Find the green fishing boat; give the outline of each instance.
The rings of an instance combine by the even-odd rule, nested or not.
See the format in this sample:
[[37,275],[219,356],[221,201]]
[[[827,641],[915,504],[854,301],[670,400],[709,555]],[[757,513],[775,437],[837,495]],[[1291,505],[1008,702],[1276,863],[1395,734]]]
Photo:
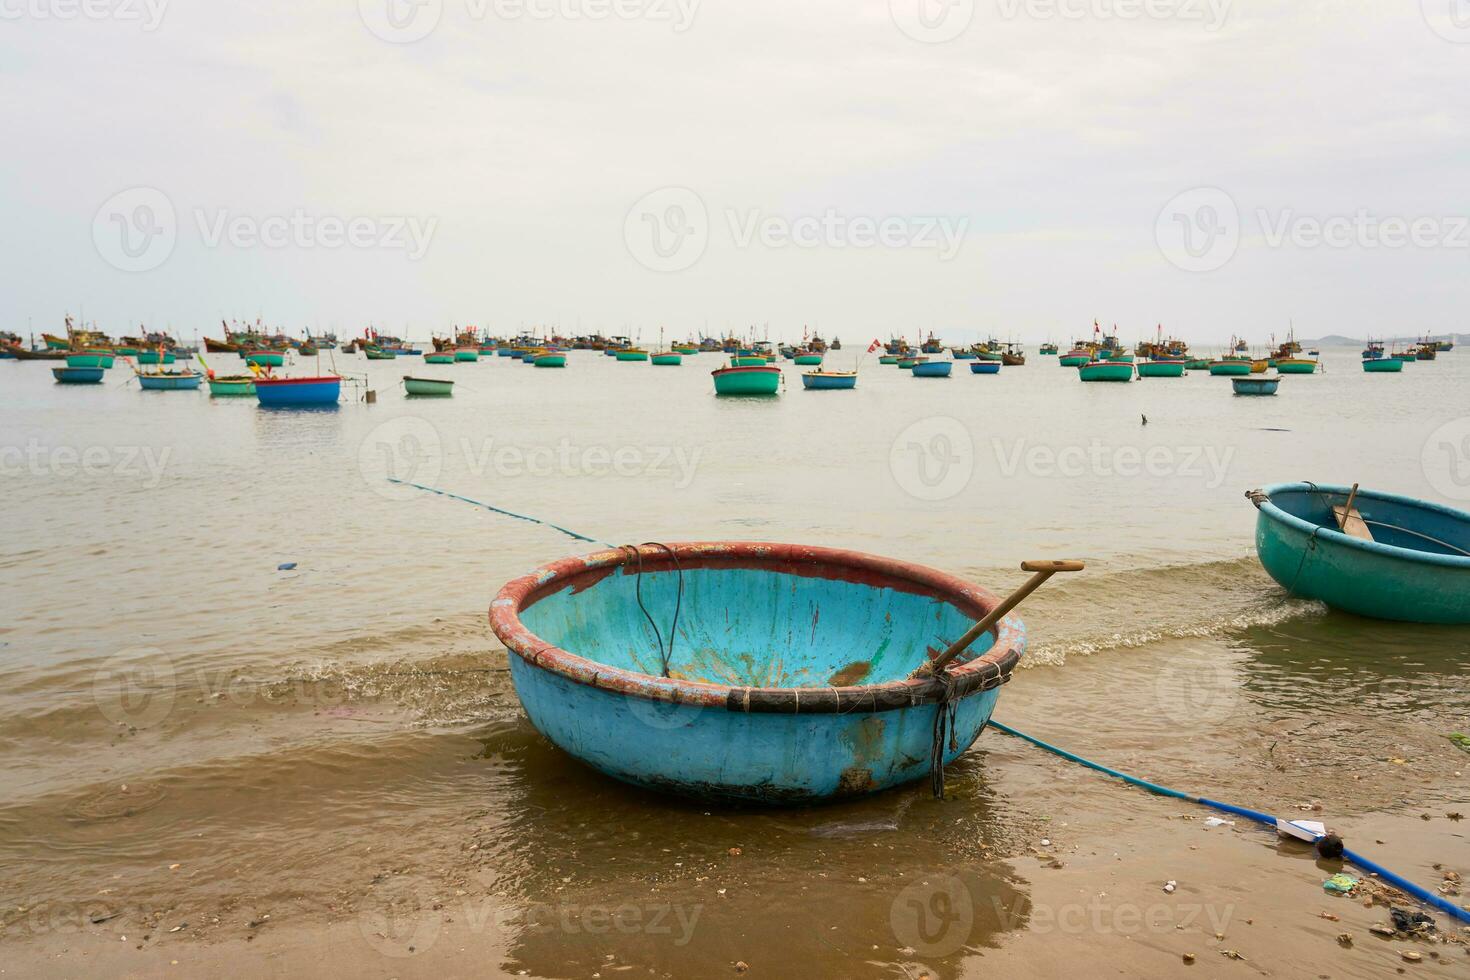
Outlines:
[[1186,371],[1204,371],[1209,369],[1210,365],[1210,360],[1203,358],[1191,358],[1186,360],[1185,367]]
[[403,379],[406,393],[412,396],[427,396],[446,397],[452,395],[453,381],[446,379],[439,379],[417,378],[405,375]]
[[[373,346],[363,348],[365,355],[368,360],[388,360],[397,358],[396,352],[385,350],[381,348]],[[440,363],[429,359],[435,357],[438,355],[425,355],[425,361],[431,363]],[[446,360],[452,364],[453,356],[449,355]]]
[[672,352],[681,355],[696,355],[699,351],[698,345],[689,344],[674,344],[671,348]]
[[477,347],[459,347],[454,349],[453,357],[455,361],[470,362],[476,362],[479,358],[479,351]]
[[739,367],[756,367],[769,365],[769,361],[764,356],[758,355],[736,355],[731,358],[732,366]]
[[895,365],[899,360],[899,355],[885,354],[879,357],[879,363],[885,365]]
[[781,369],[763,362],[758,365],[743,366],[738,365],[711,371],[717,395],[777,395],[782,378]]
[[1401,373],[1403,369],[1403,361],[1393,358],[1383,358],[1381,359],[1363,359],[1362,364],[1363,370],[1368,373]]
[[1134,375],[1134,367],[1130,362],[1109,361],[1093,361],[1078,368],[1078,373],[1081,380],[1085,382],[1128,382],[1132,380]]
[[1251,362],[1247,360],[1227,359],[1210,362],[1208,369],[1211,376],[1242,376],[1251,374]]
[[1275,366],[1279,374],[1313,374],[1317,367],[1317,360],[1305,358],[1277,358]]
[[1070,367],[1079,368],[1092,362],[1093,358],[1091,351],[1080,348],[1074,348],[1059,357],[1059,364],[1064,367]]
[[535,367],[542,368],[565,368],[567,361],[567,356],[564,352],[556,351],[545,351],[535,355],[533,361]]
[[1136,363],[1136,369],[1139,377],[1181,377],[1185,374],[1186,363],[1183,359],[1174,360],[1149,360]]
[[114,361],[114,355],[112,351],[94,350],[83,350],[69,353],[66,358],[66,362],[69,367],[90,368],[112,368]]
[[1039,350],[1039,354],[1044,355],[1057,355],[1059,352],[1059,348],[1057,344],[1051,343],[1043,343]]
[[679,366],[682,362],[682,353],[672,350],[670,351],[660,352],[654,353],[651,357],[651,363],[656,366]]
[[162,351],[145,349],[140,351],[137,355],[138,364],[147,365],[174,364],[177,356],[171,351],[166,350]]
[[1112,362],[1122,362],[1133,363],[1135,358],[1134,354],[1122,349],[1116,349],[1108,352],[1107,359]]
[[254,397],[256,393],[253,376],[225,376],[223,377],[211,377],[207,379],[211,397]]
[[[284,366],[285,357],[283,352],[270,350],[256,350],[245,353],[244,358],[246,363],[264,367],[279,367]],[[140,363],[154,363],[145,360],[140,354]]]
[[428,352],[423,355],[424,363],[429,364],[446,365],[455,363],[456,358],[454,352],[445,350],[447,351],[440,351]]
[[616,353],[616,359],[621,362],[640,362],[649,360],[649,354],[647,350],[636,348],[621,348]]
[[823,359],[823,355],[819,352],[806,350],[797,352],[794,358],[794,363],[799,366],[821,366]]

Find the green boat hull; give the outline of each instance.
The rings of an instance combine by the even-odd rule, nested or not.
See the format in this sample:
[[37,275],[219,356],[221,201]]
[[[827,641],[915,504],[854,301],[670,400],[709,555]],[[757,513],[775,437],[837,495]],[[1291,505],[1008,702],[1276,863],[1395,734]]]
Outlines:
[[1131,363],[1125,362],[1108,361],[1106,362],[1093,362],[1079,368],[1079,376],[1083,382],[1128,382],[1132,380],[1135,369]]
[[467,348],[456,349],[453,360],[467,362],[474,362],[479,360],[479,349]]
[[615,358],[619,361],[635,362],[648,361],[650,357],[646,351],[618,351]]
[[549,354],[539,355],[534,358],[534,366],[538,368],[565,368],[567,359],[565,353],[553,353]]
[[[364,354],[368,360],[385,360],[396,359],[396,352],[371,349],[367,349]],[[434,363],[431,359],[434,355],[429,355],[425,357],[426,362]],[[453,359],[451,355],[446,361],[452,362]]]
[[1140,362],[1136,365],[1138,377],[1183,377],[1185,370],[1185,361],[1175,362]]
[[1362,361],[1363,371],[1370,373],[1401,373],[1403,369],[1403,362],[1392,358],[1385,358],[1376,360],[1366,359]]
[[[273,352],[250,353],[245,356],[246,363],[259,366],[280,367],[284,366],[285,359],[283,353]],[[140,363],[149,363],[140,355]]]
[[1281,360],[1275,365],[1279,374],[1312,374],[1316,369],[1316,362],[1309,361],[1303,362],[1298,362]]
[[1213,376],[1243,376],[1251,374],[1251,364],[1247,361],[1225,361],[1210,363],[1208,372]]
[[677,353],[664,353],[652,355],[651,360],[652,364],[658,366],[679,366],[682,362],[682,354]]
[[435,379],[421,379],[405,377],[404,382],[405,390],[408,395],[445,397],[452,396],[453,380]]
[[[1300,483],[1271,486],[1261,492],[1255,538],[1257,553],[1265,570],[1291,594],[1324,602],[1334,608],[1371,618],[1428,624],[1470,624],[1470,557],[1417,550],[1426,539],[1451,542],[1461,549],[1470,549],[1470,514],[1392,494],[1360,491],[1353,504],[1367,522],[1376,540],[1367,542],[1338,531],[1326,502],[1342,505],[1350,488]],[[1384,526],[1409,527],[1418,535],[1400,534]]]
[[66,362],[69,367],[89,367],[112,368],[114,361],[114,355],[102,353],[81,352],[67,355]]
[[1072,367],[1079,368],[1089,363],[1090,359],[1086,357],[1078,356],[1061,356],[1059,359],[1059,364],[1064,367]]
[[820,366],[823,360],[822,354],[803,354],[797,355],[794,359],[794,363],[799,366]]
[[171,352],[166,351],[161,354],[155,350],[150,351],[142,351],[137,354],[137,360],[139,364],[144,365],[174,364],[176,361],[176,355]]
[[887,354],[879,356],[879,363],[883,365],[894,365],[898,363],[899,357],[896,355],[888,355]]
[[1208,370],[1210,366],[1210,361],[1203,359],[1191,359],[1186,362],[1186,371]]
[[208,383],[211,397],[254,397],[256,393],[253,380],[211,379]]
[[721,395],[773,395],[778,392],[781,376],[779,369],[759,370],[738,370],[724,369],[712,373],[716,392]]

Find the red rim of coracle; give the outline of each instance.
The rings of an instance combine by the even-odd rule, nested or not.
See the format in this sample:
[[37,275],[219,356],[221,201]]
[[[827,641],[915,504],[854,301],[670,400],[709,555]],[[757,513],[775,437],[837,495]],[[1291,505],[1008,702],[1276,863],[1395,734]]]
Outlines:
[[[1008,682],[1024,646],[1024,627],[1012,615],[1002,619],[995,629],[995,642],[985,654],[945,671],[945,681],[929,678],[860,686],[783,688],[742,687],[658,677],[598,663],[557,647],[528,630],[519,613],[547,596],[569,589],[580,591],[613,574],[636,574],[639,554],[643,572],[674,569],[670,548],[684,571],[715,567],[741,567],[890,588],[943,600],[978,621],[1001,601],[990,592],[958,578],[924,566],[855,551],[779,543],[725,541],[633,546],[560,559],[504,585],[488,610],[491,628],[508,649],[528,664],[582,684],[649,700],[756,713],[837,713],[886,711],[952,700]],[[930,649],[931,658],[942,651]]]

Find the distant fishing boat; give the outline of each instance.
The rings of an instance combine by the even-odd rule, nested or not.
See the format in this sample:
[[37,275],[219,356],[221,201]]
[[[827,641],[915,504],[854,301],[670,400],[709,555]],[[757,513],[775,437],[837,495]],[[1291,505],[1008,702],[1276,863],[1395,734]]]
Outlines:
[[911,370],[916,364],[927,360],[927,358],[922,356],[909,353],[899,357],[897,364],[900,369]]
[[450,365],[455,363],[456,358],[452,351],[435,351],[431,352],[426,352],[423,356],[424,363],[428,364],[443,365]]
[[799,366],[818,366],[823,363],[823,353],[809,350],[798,350],[794,357],[794,363]]
[[246,397],[255,395],[254,376],[223,376],[207,378],[211,397]]
[[1308,358],[1278,358],[1276,362],[1276,369],[1281,374],[1312,374],[1318,366],[1318,362]]
[[1133,380],[1134,372],[1134,367],[1131,363],[1108,360],[1089,362],[1078,369],[1080,379],[1085,382],[1129,382]]
[[762,355],[749,353],[741,354],[737,353],[731,357],[731,362],[732,366],[742,367],[765,366],[771,363]]
[[1362,352],[1363,359],[1380,359],[1384,357],[1384,343],[1370,340],[1367,343],[1365,348]]
[[567,363],[567,353],[559,351],[538,353],[533,360],[534,366],[540,368],[565,368]]
[[927,360],[918,362],[913,365],[912,371],[913,377],[923,377],[927,378],[936,377],[946,378],[950,376],[954,361],[947,360]]
[[682,359],[683,355],[678,352],[671,349],[667,351],[657,352],[651,355],[651,363],[656,366],[678,366],[682,364]]
[[856,388],[857,376],[856,372],[834,372],[814,371],[801,374],[803,387],[810,390],[847,390]]
[[1280,382],[1279,378],[1236,377],[1232,379],[1232,387],[1235,395],[1260,396],[1276,395]]
[[[247,364],[252,364],[263,367],[279,367],[284,366],[285,358],[283,352],[275,350],[259,349],[245,352],[243,356]],[[150,363],[143,360],[140,354],[140,363]]]
[[1392,358],[1402,362],[1414,362],[1418,360],[1416,352],[1411,351],[1397,352],[1390,355]]
[[1059,352],[1059,348],[1057,344],[1048,342],[1041,345],[1039,349],[1039,355],[1057,355]]
[[621,362],[641,362],[649,360],[649,354],[647,350],[634,347],[618,349],[615,355],[617,360]]
[[416,378],[405,374],[403,378],[406,394],[414,396],[427,396],[444,397],[452,395],[454,381],[448,379],[430,378]]
[[1368,373],[1401,373],[1405,363],[1399,358],[1383,358],[1381,359],[1365,359],[1361,362],[1364,371]]
[[1209,369],[1211,362],[1205,358],[1190,358],[1186,360],[1186,371],[1200,371]]
[[977,361],[968,364],[972,374],[999,374],[1003,365],[998,361]]
[[341,377],[333,375],[314,377],[278,378],[258,377],[255,382],[257,399],[261,407],[303,407],[336,404],[340,396]]
[[879,356],[878,360],[881,365],[896,365],[899,359],[899,355],[895,354],[888,354],[886,353]]
[[700,348],[695,344],[686,342],[671,345],[672,352],[682,355],[687,355],[692,356],[698,354]]
[[176,356],[172,350],[142,349],[136,355],[138,363],[142,365],[167,365],[176,363]]
[[921,352],[925,354],[937,354],[942,353],[943,347],[941,343],[935,335],[931,332],[928,337],[921,346]]
[[[490,606],[490,627],[510,652],[510,680],[533,726],[561,750],[611,777],[663,793],[787,806],[858,796],[929,777],[942,784],[943,766],[964,753],[986,727],[1003,685],[1025,652],[1025,627],[995,595],[962,580],[919,565],[850,551],[764,542],[702,542],[608,550],[561,559],[505,584]],[[958,638],[984,619],[996,622],[936,679],[922,670],[935,656],[936,637]],[[681,641],[668,648],[651,644],[649,620]]]
[[766,364],[758,365],[740,365],[717,369],[711,372],[717,394],[726,395],[772,395],[778,392],[782,377],[780,368]]
[[1059,357],[1059,364],[1064,367],[1081,367],[1092,362],[1093,358],[1092,351],[1081,347],[1070,350]]
[[479,351],[477,347],[458,347],[454,349],[454,360],[464,362],[476,362],[479,358]]
[[1318,600],[1343,611],[1373,618],[1417,623],[1470,624],[1470,513],[1396,494],[1339,486],[1302,482],[1272,485],[1246,494],[1258,510],[1255,539],[1258,557],[1268,573],[1291,594]]
[[1001,361],[1004,366],[1024,366],[1026,362],[1025,355],[1019,346],[1014,344],[1008,344],[1005,350],[1001,351]]
[[1182,359],[1160,359],[1137,362],[1136,367],[1137,374],[1140,378],[1151,377],[1181,377],[1185,374],[1186,361]]
[[966,348],[951,348],[951,356],[956,360],[972,360],[977,358],[977,352],[972,349]]
[[102,382],[106,370],[101,367],[67,367],[55,367],[51,369],[55,382],[63,384],[97,384]]

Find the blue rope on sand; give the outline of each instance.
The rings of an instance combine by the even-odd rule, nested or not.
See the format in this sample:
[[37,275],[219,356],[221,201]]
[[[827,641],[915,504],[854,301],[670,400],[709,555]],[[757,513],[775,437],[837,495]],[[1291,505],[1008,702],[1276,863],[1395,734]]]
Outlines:
[[[1167,788],[1096,763],[1009,727],[992,719],[988,726],[1021,739],[1058,756],[1156,794],[1196,803],[1224,812],[1247,818],[1275,829],[1278,819],[1264,813]],[[1342,856],[1344,860],[1390,884],[1426,904],[1450,915],[1462,922],[1470,923],[1470,913],[1446,899],[1415,884],[1376,863],[1344,848]]]
[[388,481],[396,484],[405,485],[484,508],[496,513],[549,527],[575,539],[595,544],[602,544],[610,548],[615,546],[591,537],[586,536],[549,522],[500,508],[447,491],[387,476]]

